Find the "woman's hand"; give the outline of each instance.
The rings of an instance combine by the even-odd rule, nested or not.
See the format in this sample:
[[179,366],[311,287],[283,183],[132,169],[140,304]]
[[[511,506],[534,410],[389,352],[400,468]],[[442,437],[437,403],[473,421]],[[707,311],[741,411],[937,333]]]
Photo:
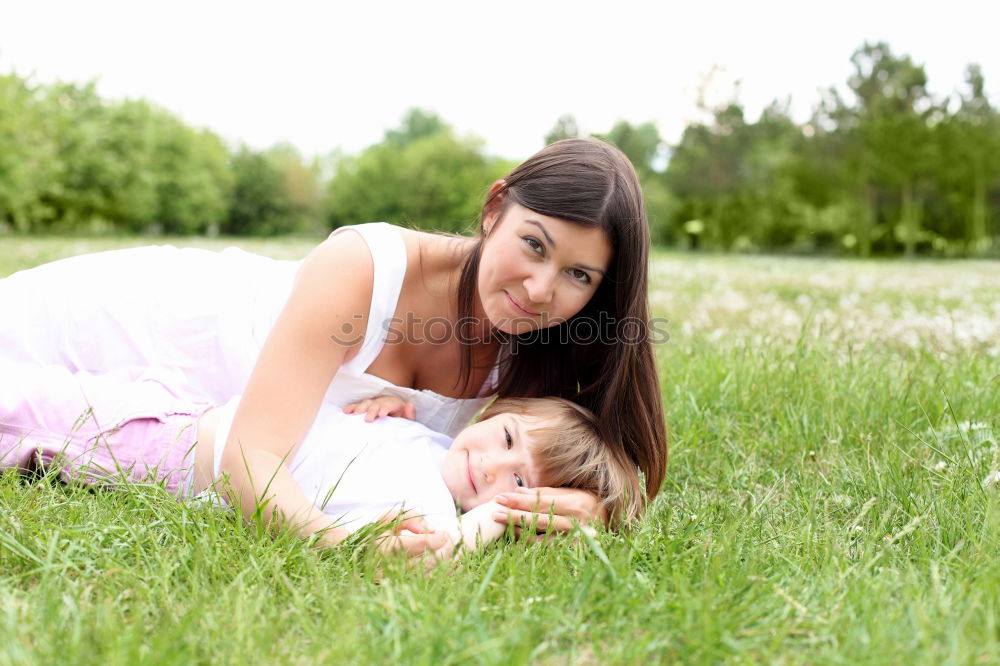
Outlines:
[[520,488],[515,491],[499,495],[494,499],[497,504],[502,505],[502,509],[493,513],[493,521],[505,524],[512,523],[519,529],[526,529],[533,525],[538,532],[568,532],[573,529],[575,523],[586,525],[593,522],[605,523],[607,519],[606,512],[596,496],[585,491],[575,489],[542,487],[540,488]]
[[397,397],[384,395],[364,400],[346,406],[342,411],[347,414],[359,414],[366,413],[365,422],[371,422],[378,418],[388,416],[405,418],[411,420],[416,420],[415,408],[414,404]]

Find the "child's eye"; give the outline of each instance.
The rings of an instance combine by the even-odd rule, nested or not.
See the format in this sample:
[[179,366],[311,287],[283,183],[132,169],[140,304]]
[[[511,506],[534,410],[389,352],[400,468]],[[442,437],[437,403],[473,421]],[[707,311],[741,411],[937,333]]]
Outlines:
[[525,483],[523,479],[520,475],[516,474],[514,476],[516,485],[519,487],[524,487]]
[[592,281],[589,274],[579,269],[570,269],[570,274],[573,279],[585,285],[589,285]]
[[512,448],[512,438],[510,434],[508,429],[504,426],[504,432],[505,436],[506,444],[508,450]]
[[523,239],[525,243],[531,251],[538,254],[542,254],[544,250],[543,244],[535,238],[530,236],[528,236]]

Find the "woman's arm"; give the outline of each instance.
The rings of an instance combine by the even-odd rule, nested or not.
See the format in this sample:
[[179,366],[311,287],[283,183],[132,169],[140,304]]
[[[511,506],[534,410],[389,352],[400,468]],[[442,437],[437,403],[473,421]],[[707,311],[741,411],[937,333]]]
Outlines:
[[[355,233],[341,233],[323,242],[304,260],[288,300],[266,340],[237,409],[221,462],[221,470],[230,476],[229,500],[250,519],[259,511],[265,523],[275,521],[293,526],[303,538],[322,531],[320,542],[329,546],[342,540],[347,532],[334,526],[334,520],[315,507],[294,481],[287,464],[293,457],[311,427],[329,385],[341,365],[356,351],[365,336],[373,286],[373,263],[366,243]],[[399,543],[412,552],[424,550],[423,535]]]
[[503,524],[511,522],[519,527],[534,524],[538,531],[570,532],[576,522],[586,525],[592,522],[606,522],[607,514],[597,497],[590,493],[582,490],[566,488],[519,488],[514,492],[505,493],[496,497],[497,509],[492,515],[493,520]]

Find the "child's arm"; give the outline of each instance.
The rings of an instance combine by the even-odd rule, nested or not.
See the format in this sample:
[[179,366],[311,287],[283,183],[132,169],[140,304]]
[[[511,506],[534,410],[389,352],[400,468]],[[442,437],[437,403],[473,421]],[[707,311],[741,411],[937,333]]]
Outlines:
[[493,513],[504,508],[491,500],[466,512],[460,517],[458,530],[450,535],[446,543],[434,552],[438,557],[448,559],[456,559],[464,553],[472,552],[494,541],[504,534],[506,526],[496,522],[493,518]]
[[506,529],[506,525],[496,522],[493,517],[494,512],[502,510],[502,506],[491,500],[478,506],[463,514],[460,518],[460,528],[463,547],[470,551],[486,545],[496,540],[503,535]]
[[342,410],[348,414],[357,414],[366,413],[365,422],[371,422],[378,418],[389,416],[405,418],[411,420],[416,420],[415,407],[412,403],[406,402],[396,396],[382,395],[360,401],[347,406]]

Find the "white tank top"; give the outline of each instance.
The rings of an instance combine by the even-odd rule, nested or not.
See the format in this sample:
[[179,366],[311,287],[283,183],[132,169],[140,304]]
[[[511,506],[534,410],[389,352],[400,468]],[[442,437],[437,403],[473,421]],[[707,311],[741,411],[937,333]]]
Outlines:
[[[355,232],[361,236],[370,250],[374,268],[372,297],[365,337],[356,355],[342,366],[331,382],[325,395],[325,402],[340,407],[378,395],[394,395],[415,405],[416,420],[432,430],[454,437],[489,401],[495,391],[496,367],[480,390],[480,398],[468,399],[451,398],[431,391],[398,386],[366,371],[381,353],[389,332],[388,325],[394,316],[405,316],[396,310],[407,268],[407,251],[399,227],[383,222],[341,227],[334,233]],[[285,302],[291,282],[259,295],[253,329],[256,346],[259,350]]]
[[389,332],[389,324],[394,316],[401,316],[396,309],[407,267],[407,251],[398,227],[385,223],[372,223],[343,228],[339,233],[349,229],[361,235],[371,251],[374,268],[373,292],[365,338],[357,354],[348,362],[343,364],[331,383],[326,394],[326,402],[342,407],[365,398],[381,395],[394,395],[415,405],[416,419],[432,430],[454,437],[488,402],[495,383],[495,369],[480,391],[481,399],[460,399],[443,396],[432,391],[397,386],[366,371],[381,352]]

